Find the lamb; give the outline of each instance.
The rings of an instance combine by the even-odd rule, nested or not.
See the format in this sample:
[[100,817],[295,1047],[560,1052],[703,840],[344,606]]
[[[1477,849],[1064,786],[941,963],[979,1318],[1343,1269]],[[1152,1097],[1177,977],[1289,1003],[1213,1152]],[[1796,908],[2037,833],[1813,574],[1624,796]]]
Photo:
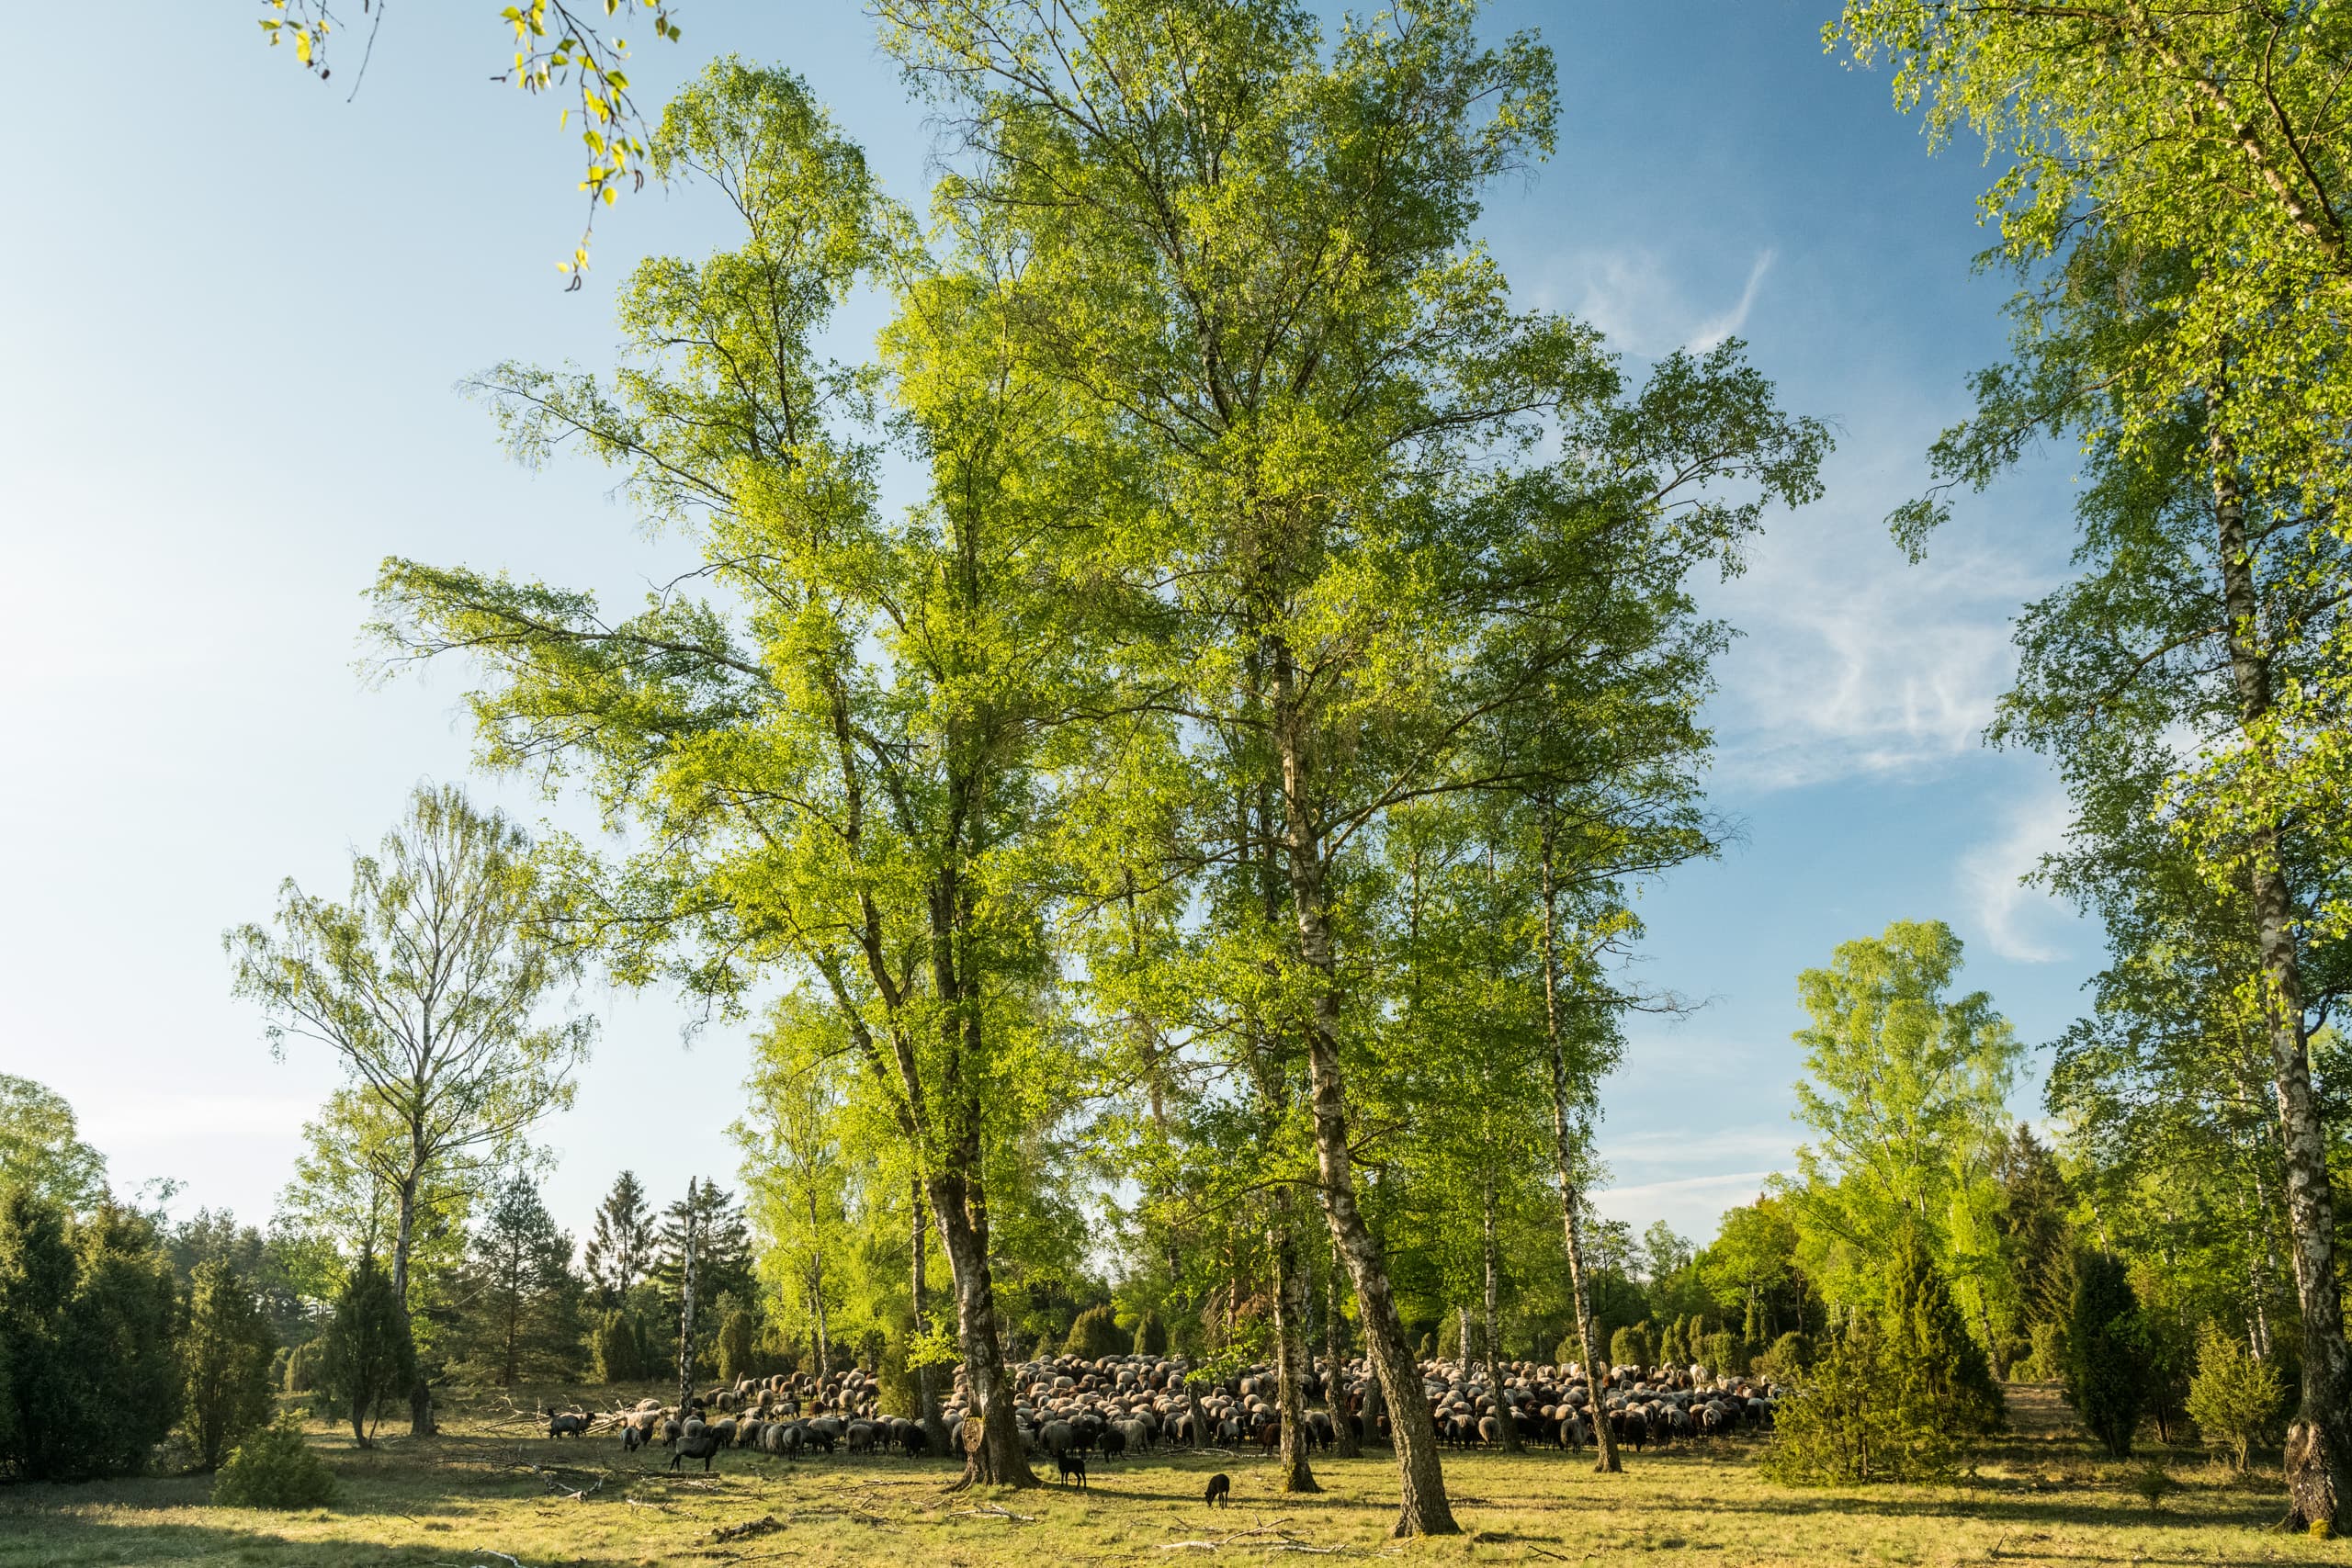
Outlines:
[[1065,1452],[1056,1456],[1059,1477],[1066,1484],[1074,1478],[1077,1484],[1084,1489],[1087,1483],[1087,1467],[1082,1454],[1075,1452]]
[[584,1436],[589,1428],[591,1417],[585,1414],[578,1413],[559,1414],[551,1405],[546,1408],[550,1438],[564,1436]]
[[1211,1477],[1207,1484],[1205,1499],[1206,1506],[1229,1506],[1231,1484],[1229,1476],[1224,1472],[1217,1472]]

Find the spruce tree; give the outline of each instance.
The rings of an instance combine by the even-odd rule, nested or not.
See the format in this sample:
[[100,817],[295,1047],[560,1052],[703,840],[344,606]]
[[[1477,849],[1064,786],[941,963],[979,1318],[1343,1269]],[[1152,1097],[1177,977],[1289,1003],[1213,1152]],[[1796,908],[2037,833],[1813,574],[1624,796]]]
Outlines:
[[[744,1213],[730,1193],[706,1179],[693,1185],[695,1217],[695,1265],[697,1298],[709,1302],[730,1292],[740,1299],[752,1299],[755,1289],[750,1233]],[[658,1232],[655,1259],[648,1277],[659,1286],[667,1318],[674,1320],[677,1313],[686,1207],[683,1199],[665,1207]]]
[[583,1268],[590,1283],[597,1290],[601,1303],[609,1307],[621,1304],[631,1287],[646,1277],[653,1263],[658,1241],[656,1221],[635,1173],[627,1169],[621,1171],[594,1215],[594,1227],[584,1251]]
[[1917,1380],[1947,1430],[1953,1433],[1996,1431],[2005,1424],[2005,1400],[1992,1376],[1984,1349],[1972,1339],[1922,1231],[1914,1226],[1902,1233],[1891,1261],[1886,1319],[1888,1351],[1906,1377]]
[[461,1336],[469,1367],[505,1388],[534,1379],[567,1379],[577,1371],[580,1336],[577,1282],[571,1273],[572,1238],[555,1225],[531,1179],[519,1173],[499,1188],[472,1241],[465,1274],[467,1301]]

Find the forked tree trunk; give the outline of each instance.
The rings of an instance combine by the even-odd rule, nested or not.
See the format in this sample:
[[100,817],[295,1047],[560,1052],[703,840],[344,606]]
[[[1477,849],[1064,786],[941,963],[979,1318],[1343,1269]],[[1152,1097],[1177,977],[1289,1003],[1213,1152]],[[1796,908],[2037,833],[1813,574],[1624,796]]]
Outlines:
[[1351,1460],[1360,1456],[1361,1449],[1354,1428],[1346,1391],[1349,1379],[1345,1371],[1346,1336],[1340,1290],[1340,1261],[1334,1252],[1326,1282],[1326,1402],[1334,1427],[1333,1450],[1336,1458]]
[[1295,922],[1297,957],[1315,987],[1305,1027],[1316,1147],[1326,1219],[1356,1290],[1367,1350],[1390,1407],[1390,1428],[1400,1473],[1400,1511],[1391,1533],[1397,1537],[1460,1533],[1448,1503],[1430,1400],[1404,1333],[1384,1256],[1359,1207],[1348,1133],[1344,1071],[1340,1058],[1340,996],[1328,907],[1321,833],[1315,820],[1315,794],[1288,648],[1274,645],[1276,691],[1274,732],[1282,766],[1285,858]]
[[1278,1407],[1280,1421],[1280,1491],[1288,1494],[1317,1493],[1321,1490],[1312,1472],[1306,1428],[1304,1302],[1295,1242],[1293,1203],[1286,1189],[1279,1193],[1274,1202],[1274,1223],[1268,1233],[1272,1273]]
[[[2347,1353],[2334,1254],[2335,1223],[2323,1119],[2312,1090],[2294,908],[2285,873],[2274,802],[2260,797],[2254,804],[2247,886],[2256,923],[2281,1141],[2293,1262],[2302,1325],[2301,1404],[2285,1438],[2285,1468],[2294,1525],[2335,1529],[2352,1487],[2352,1353]],[[2251,738],[2271,716],[2275,692],[2248,548],[2245,502],[2233,452],[2217,428],[2211,440],[2220,566],[2229,622],[2229,651],[2241,725]],[[2253,776],[2258,783],[2268,763],[2257,759]]]
[[1543,960],[1554,1121],[1555,1163],[1561,1193],[1566,1254],[1571,1279],[1572,1308],[1583,1353],[1591,1422],[1599,1456],[1595,1469],[1603,1472],[1620,1472],[1623,1464],[1603,1408],[1608,1365],[1600,1350],[1582,1254],[1580,1215],[1582,1195],[1575,1161],[1564,1031],[1557,991],[1557,960],[1552,826],[1546,822],[1542,838]]

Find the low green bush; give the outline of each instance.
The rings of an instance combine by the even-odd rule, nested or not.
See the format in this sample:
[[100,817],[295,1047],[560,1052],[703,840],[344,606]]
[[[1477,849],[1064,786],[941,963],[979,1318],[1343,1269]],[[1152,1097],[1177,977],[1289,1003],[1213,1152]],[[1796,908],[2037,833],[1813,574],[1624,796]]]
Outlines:
[[2246,1472],[2253,1446],[2278,1440],[2284,1404],[2284,1388],[2277,1368],[2268,1361],[2256,1359],[2238,1337],[2208,1322],[2199,1337],[2196,1368],[2185,1405],[2207,1444],[2229,1452],[2235,1472]]
[[1792,1396],[1781,1399],[1775,1412],[1775,1434],[1760,1462],[1766,1478],[1788,1486],[1849,1485],[1894,1481],[1931,1481],[1948,1477],[1956,1467],[1957,1449],[1921,1370],[1905,1365],[1877,1325],[1866,1316],[1826,1345]]
[[212,1500],[220,1506],[287,1510],[321,1506],[333,1499],[336,1488],[333,1474],[307,1443],[300,1427],[289,1420],[281,1420],[254,1434],[232,1451],[216,1474]]

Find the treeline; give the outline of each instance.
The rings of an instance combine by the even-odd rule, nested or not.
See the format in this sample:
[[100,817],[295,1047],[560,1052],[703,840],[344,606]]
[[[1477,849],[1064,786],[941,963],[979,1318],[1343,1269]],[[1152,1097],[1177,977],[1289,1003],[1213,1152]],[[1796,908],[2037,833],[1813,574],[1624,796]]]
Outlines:
[[[1826,427],[1786,412],[1735,342],[1631,374],[1589,325],[1520,303],[1476,228],[1486,193],[1552,151],[1557,86],[1540,39],[1484,38],[1475,4],[1415,5],[1338,29],[1280,0],[1193,12],[1145,0],[1052,7],[881,4],[882,44],[947,136],[927,219],[888,191],[804,79],[727,58],[681,91],[648,140],[652,169],[713,181],[742,227],[716,254],[647,262],[621,290],[617,362],[599,373],[500,364],[473,383],[522,461],[582,451],[614,467],[641,520],[699,550],[702,569],[638,607],[469,566],[387,560],[374,599],[388,661],[467,660],[483,761],[565,782],[624,837],[537,844],[452,789],[424,790],[337,904],[288,886],[274,921],[232,933],[239,984],[272,1023],[342,1054],[351,1084],[318,1118],[293,1208],[334,1258],[384,1260],[413,1430],[432,1430],[432,1367],[459,1355],[419,1279],[456,1276],[471,1213],[569,1093],[594,1034],[571,993],[591,968],[760,1025],[758,1072],[737,1107],[760,1299],[734,1298],[736,1344],[902,1343],[910,1359],[958,1359],[978,1412],[1009,1399],[1008,1354],[1161,1336],[1204,1359],[1262,1359],[1295,1413],[1311,1354],[1362,1348],[1391,1413],[1405,1534],[1453,1529],[1415,1353],[1572,1349],[1600,1388],[1611,1355],[1776,1359],[1812,1379],[1795,1425],[1850,1397],[1872,1450],[1930,1461],[2001,1420],[1997,1371],[2056,1371],[2110,1442],[2182,1401],[2170,1356],[2300,1371],[2289,1472],[2298,1517],[2324,1527],[2352,1490],[2352,1374],[2337,1281],[2331,1010],[2342,997],[2351,559],[2342,516],[2346,171],[2328,131],[2345,51],[2324,15],[2098,3],[2036,10],[1851,0],[1831,40],[1898,64],[1903,101],[1993,141],[2000,258],[2020,275],[2014,358],[1974,378],[1979,411],[1932,449],[1938,489],[1891,519],[1905,548],[2045,434],[2085,452],[2075,579],[2019,617],[2019,673],[1992,734],[2054,759],[2075,812],[2047,880],[2103,919],[2113,961],[2052,1078],[2056,1165],[2007,1114],[2019,1047],[1939,924],[1899,924],[1804,975],[1807,1147],[1793,1172],[1688,1263],[1596,1224],[1594,1128],[1627,1009],[1679,1006],[1626,980],[1642,885],[1718,848],[1701,714],[1729,633],[1694,603],[1775,512],[1817,497]],[[609,1366],[655,1354],[634,1277],[594,1308]],[[1030,1482],[1012,1421],[984,1420],[972,1480]],[[833,313],[854,296],[888,321],[868,356],[837,359]],[[1288,1420],[1283,1484],[1314,1484]]]

